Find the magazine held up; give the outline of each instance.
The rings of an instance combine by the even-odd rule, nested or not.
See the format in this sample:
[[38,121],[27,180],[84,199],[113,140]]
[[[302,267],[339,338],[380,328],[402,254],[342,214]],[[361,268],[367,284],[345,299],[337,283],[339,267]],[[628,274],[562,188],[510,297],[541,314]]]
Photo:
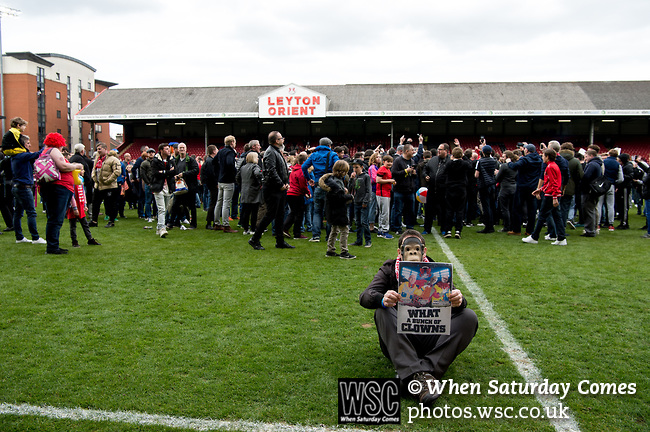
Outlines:
[[400,263],[398,286],[399,299],[397,311],[397,332],[405,334],[432,335],[450,335],[451,305],[449,298],[452,285],[452,265],[448,263],[428,262],[404,262]]

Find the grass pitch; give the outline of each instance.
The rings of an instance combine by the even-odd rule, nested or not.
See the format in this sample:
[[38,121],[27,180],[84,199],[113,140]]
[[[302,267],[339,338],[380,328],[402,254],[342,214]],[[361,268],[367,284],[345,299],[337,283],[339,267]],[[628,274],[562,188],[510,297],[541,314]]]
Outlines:
[[[200,418],[334,426],[337,420],[337,379],[345,377],[393,377],[392,366],[379,350],[371,311],[358,306],[358,297],[384,260],[395,256],[397,241],[373,238],[373,248],[351,248],[357,259],[349,261],[325,257],[326,244],[294,240],[295,250],[276,250],[269,232],[261,239],[266,251],[255,251],[246,244],[248,236],[203,230],[170,232],[168,239],[160,239],[129,211],[114,229],[92,228],[102,246],[73,249],[65,256],[46,256],[42,245],[16,244],[12,232],[0,236],[0,344],[0,403],[138,412]],[[640,239],[642,218],[631,214],[631,231],[603,232],[597,239],[578,237],[579,231],[569,231],[568,247],[552,247],[548,241],[532,246],[500,233],[481,235],[465,228],[462,240],[448,239],[447,244],[481,288],[541,372],[551,382],[572,384],[564,403],[570,407],[582,431],[646,431],[649,427],[650,350],[648,240]],[[482,395],[443,395],[436,405],[455,407],[540,407],[533,396],[487,394],[489,380],[505,383],[523,381],[466,289],[469,305],[479,314],[479,331],[471,345],[453,364],[446,377],[462,383],[481,383]],[[407,409],[417,404],[403,398],[401,430],[444,431],[553,431],[547,419],[417,419],[407,424]],[[0,431],[94,431],[169,430],[161,427],[0,415]],[[577,385],[586,379],[591,383],[636,383],[635,395],[579,394]],[[426,236],[430,256],[442,262],[445,258],[432,236]],[[67,221],[61,232],[62,248],[70,246]],[[45,216],[39,212],[39,231],[44,234]]]

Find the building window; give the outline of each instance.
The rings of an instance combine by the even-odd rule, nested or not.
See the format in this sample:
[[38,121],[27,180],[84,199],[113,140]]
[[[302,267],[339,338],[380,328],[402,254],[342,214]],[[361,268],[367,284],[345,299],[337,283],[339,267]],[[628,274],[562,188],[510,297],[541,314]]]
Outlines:
[[60,120],[61,116],[61,110],[57,110],[57,114],[56,112],[57,118],[59,118]]
[[59,100],[61,99],[61,93],[57,91],[56,94],[56,99]]
[[101,133],[102,131],[102,125],[98,124],[96,124],[95,127],[95,132],[97,133]]
[[40,143],[45,139],[46,124],[45,103],[45,69],[38,67],[37,70],[37,110],[38,132],[38,139]]
[[88,90],[92,90],[92,87],[91,82],[88,82]]
[[61,134],[61,129],[57,129],[57,133]]
[[60,80],[60,73],[57,72],[56,75],[56,80]]

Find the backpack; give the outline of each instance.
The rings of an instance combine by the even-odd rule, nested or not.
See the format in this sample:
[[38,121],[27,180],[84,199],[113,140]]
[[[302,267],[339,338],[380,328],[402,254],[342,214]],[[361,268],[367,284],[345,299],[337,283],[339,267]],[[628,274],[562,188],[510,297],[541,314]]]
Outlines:
[[34,163],[34,178],[35,182],[52,182],[60,179],[60,173],[50,155],[52,149],[49,149],[49,151],[43,151]]
[[600,176],[596,178],[589,183],[589,194],[593,197],[599,197],[605,194],[611,187],[611,183],[604,175],[600,175]]

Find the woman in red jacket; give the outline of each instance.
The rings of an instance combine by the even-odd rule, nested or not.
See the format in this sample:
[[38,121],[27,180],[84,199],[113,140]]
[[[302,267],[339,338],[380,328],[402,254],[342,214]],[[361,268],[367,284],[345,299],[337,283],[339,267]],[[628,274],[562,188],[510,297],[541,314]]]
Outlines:
[[297,162],[291,168],[291,172],[289,180],[289,189],[287,193],[287,202],[290,208],[290,212],[285,221],[283,230],[285,237],[291,238],[289,231],[292,225],[294,225],[293,238],[298,239],[304,239],[309,238],[302,234],[302,230],[305,208],[305,198],[309,198],[311,195],[305,178],[301,166],[307,159],[308,155],[304,152],[298,155]]

